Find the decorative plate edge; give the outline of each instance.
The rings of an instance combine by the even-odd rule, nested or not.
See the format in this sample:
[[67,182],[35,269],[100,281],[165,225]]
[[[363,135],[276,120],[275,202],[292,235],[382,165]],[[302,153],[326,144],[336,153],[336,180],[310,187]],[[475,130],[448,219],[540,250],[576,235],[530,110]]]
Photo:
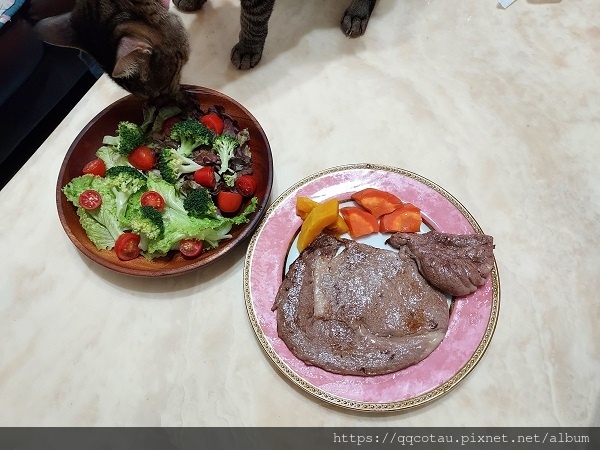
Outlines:
[[446,394],[471,372],[482,358],[490,343],[498,321],[500,305],[500,283],[497,264],[494,256],[494,266],[490,274],[492,285],[492,302],[490,314],[483,337],[473,354],[461,369],[452,377],[438,387],[410,399],[383,403],[352,400],[331,394],[313,385],[302,378],[285,363],[268,342],[258,321],[252,300],[250,290],[251,263],[256,243],[265,226],[270,215],[290,194],[313,180],[332,173],[348,170],[380,170],[394,172],[414,179],[429,187],[442,195],[456,207],[471,225],[476,232],[483,233],[480,226],[470,213],[454,196],[437,184],[422,176],[404,169],[383,165],[366,163],[337,166],[317,172],[299,181],[285,191],[270,205],[252,236],[247,249],[244,265],[244,274],[243,281],[244,297],[248,315],[256,336],[263,350],[278,368],[289,380],[308,393],[330,404],[348,409],[367,412],[397,412],[423,405]]

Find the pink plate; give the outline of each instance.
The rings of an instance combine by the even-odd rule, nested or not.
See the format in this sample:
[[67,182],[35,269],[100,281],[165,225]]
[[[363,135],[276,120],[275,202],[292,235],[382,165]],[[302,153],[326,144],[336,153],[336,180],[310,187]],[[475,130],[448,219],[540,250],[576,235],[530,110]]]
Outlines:
[[277,334],[276,314],[270,310],[282,280],[291,248],[302,222],[295,212],[295,200],[298,195],[307,196],[319,202],[336,196],[341,201],[348,201],[352,193],[368,187],[376,188],[393,193],[404,201],[420,207],[427,226],[438,231],[460,234],[482,233],[481,229],[467,210],[445,190],[419,175],[398,168],[369,164],[359,164],[332,168],[318,173],[297,183],[281,195],[270,207],[249,244],[244,271],[245,299],[249,317],[258,339],[267,354],[281,371],[298,386],[321,400],[346,408],[365,411],[396,411],[424,404],[446,393],[460,382],[478,363],[490,342],[498,319],[500,296],[499,278],[496,263],[486,284],[470,295],[454,299],[451,305],[449,326],[444,340],[427,358],[415,365],[391,374],[369,377],[337,375],[316,367],[307,365],[293,355]]

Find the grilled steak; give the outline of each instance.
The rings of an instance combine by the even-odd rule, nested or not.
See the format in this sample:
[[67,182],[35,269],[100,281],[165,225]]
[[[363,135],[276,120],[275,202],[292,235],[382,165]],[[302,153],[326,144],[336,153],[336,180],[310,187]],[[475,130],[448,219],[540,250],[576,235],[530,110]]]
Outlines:
[[277,311],[278,334],[295,356],[307,363],[334,373],[366,376],[393,372],[421,361],[437,347],[444,337],[448,326],[449,314],[446,296],[427,282],[419,272],[416,263],[403,246],[398,252],[373,247],[350,240],[321,235],[306,248],[291,266],[277,294],[273,309]]
[[473,292],[480,286],[484,284],[486,279],[493,267],[493,237],[482,234],[458,235],[431,231],[423,234],[403,233],[396,233],[389,238],[387,242],[392,246],[399,249],[408,248],[410,256],[414,258],[418,265],[419,270],[430,283],[442,291],[457,296],[462,296]]

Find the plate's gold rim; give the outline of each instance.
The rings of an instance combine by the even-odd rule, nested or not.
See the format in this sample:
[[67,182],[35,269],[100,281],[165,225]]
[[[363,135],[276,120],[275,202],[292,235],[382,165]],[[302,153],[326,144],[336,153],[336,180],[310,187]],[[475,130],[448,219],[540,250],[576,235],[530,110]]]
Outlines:
[[494,257],[494,266],[490,275],[492,283],[492,305],[486,329],[481,341],[476,349],[465,365],[451,378],[436,388],[410,399],[387,403],[365,402],[346,399],[329,393],[313,385],[302,378],[285,363],[268,342],[258,321],[251,298],[250,285],[250,276],[251,264],[256,243],[272,212],[293,192],[313,180],[332,173],[350,170],[378,170],[391,172],[412,178],[433,189],[442,195],[456,207],[478,233],[483,233],[482,229],[470,213],[454,196],[438,185],[424,177],[404,169],[378,164],[363,163],[338,166],[323,170],[301,180],[282,193],[270,206],[249,242],[244,265],[244,277],[243,284],[245,301],[248,315],[256,336],[264,351],[281,371],[295,384],[310,394],[328,403],[348,409],[369,412],[388,412],[404,410],[425,404],[445,394],[455,387],[462,379],[466,377],[481,359],[488,347],[494,333],[499,315],[500,301],[500,284],[497,264]]

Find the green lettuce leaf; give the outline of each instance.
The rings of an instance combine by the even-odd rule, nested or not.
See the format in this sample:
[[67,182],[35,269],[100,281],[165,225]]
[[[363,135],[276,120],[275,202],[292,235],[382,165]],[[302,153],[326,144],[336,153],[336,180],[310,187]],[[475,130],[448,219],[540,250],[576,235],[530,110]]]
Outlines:
[[82,207],[78,207],[77,212],[82,226],[91,242],[100,250],[105,249],[112,249],[115,244],[115,239],[106,227],[101,224],[96,220]]
[[[80,219],[81,224],[89,238],[98,249],[108,249],[113,248],[116,240],[125,228],[118,220],[116,210],[116,199],[111,188],[106,185],[104,178],[87,174],[75,178],[63,188],[63,191],[69,201],[71,201],[77,208],[77,213]],[[102,203],[100,207],[94,210],[86,210],[79,205],[79,197],[81,193],[88,189],[92,189],[98,191],[102,198]]]

